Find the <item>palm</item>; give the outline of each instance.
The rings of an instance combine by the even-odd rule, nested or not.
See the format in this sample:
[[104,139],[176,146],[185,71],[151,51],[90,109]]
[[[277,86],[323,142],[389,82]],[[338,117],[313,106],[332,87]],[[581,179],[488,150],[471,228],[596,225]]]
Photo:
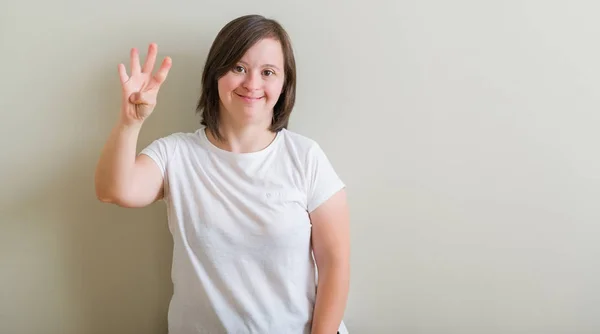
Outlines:
[[147,58],[142,68],[140,64],[138,52],[135,48],[131,50],[131,75],[127,75],[124,64],[119,64],[119,73],[122,85],[123,100],[122,111],[124,119],[127,123],[136,122],[140,122],[150,115],[156,104],[156,98],[161,85],[165,80],[171,65],[171,60],[168,56],[163,60],[162,64],[156,74],[152,75],[156,59],[157,47],[154,43],[149,46]]
[[136,92],[146,92],[157,91],[155,82],[150,74],[144,73],[140,73],[138,74],[132,74],[127,81],[128,82],[123,83],[123,90],[125,95],[129,96]]

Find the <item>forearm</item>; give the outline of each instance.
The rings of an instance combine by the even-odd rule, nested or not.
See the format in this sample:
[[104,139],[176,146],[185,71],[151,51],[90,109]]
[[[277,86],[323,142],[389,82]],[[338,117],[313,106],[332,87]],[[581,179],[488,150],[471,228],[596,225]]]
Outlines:
[[312,334],[335,334],[340,326],[345,310],[349,288],[349,269],[348,265],[342,264],[338,264],[319,269],[318,277],[318,286],[315,307],[313,313]]
[[96,194],[102,200],[109,200],[116,195],[127,189],[127,185],[131,178],[135,164],[137,142],[141,125],[125,125],[119,121],[112,130],[102,152],[96,168],[95,180]]

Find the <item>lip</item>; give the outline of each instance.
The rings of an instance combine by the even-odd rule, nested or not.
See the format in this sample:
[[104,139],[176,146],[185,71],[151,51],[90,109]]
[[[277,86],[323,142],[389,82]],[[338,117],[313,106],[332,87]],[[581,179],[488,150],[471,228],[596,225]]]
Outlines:
[[252,97],[241,95],[237,93],[235,93],[236,95],[242,99],[247,102],[255,102],[260,100],[265,96],[256,97]]

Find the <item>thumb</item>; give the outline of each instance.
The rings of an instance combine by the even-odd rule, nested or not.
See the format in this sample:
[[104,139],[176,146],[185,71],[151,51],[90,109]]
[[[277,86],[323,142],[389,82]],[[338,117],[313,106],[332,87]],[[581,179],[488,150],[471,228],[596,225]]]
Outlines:
[[152,104],[154,99],[152,95],[146,92],[136,92],[132,94],[131,94],[129,98],[129,101],[134,104]]
[[131,103],[138,104],[142,104],[143,102],[143,98],[142,93],[138,92],[134,92],[136,93],[131,94],[129,98],[129,100]]

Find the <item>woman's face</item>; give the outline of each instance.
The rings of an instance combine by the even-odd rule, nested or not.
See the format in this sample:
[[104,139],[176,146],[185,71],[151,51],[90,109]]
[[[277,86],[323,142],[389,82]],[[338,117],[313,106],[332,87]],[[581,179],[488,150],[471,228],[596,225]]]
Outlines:
[[271,124],[273,109],[279,98],[283,88],[284,80],[284,57],[280,41],[270,38],[261,40],[251,47],[230,71],[218,80],[218,87],[221,106],[221,117],[243,123],[262,123]]

